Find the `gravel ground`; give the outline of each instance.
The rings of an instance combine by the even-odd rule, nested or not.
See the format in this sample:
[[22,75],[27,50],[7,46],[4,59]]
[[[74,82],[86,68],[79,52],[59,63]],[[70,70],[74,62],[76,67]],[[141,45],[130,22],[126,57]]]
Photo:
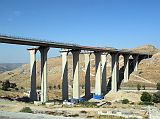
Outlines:
[[[10,112],[0,111],[0,119],[74,119],[77,117],[68,117],[56,116],[41,114],[34,114],[28,113],[14,112]],[[78,116],[77,119],[80,119]]]

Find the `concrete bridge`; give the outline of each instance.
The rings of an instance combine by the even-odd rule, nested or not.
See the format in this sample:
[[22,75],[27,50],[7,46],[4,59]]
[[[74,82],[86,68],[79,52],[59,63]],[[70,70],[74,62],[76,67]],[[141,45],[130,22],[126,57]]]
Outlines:
[[[119,75],[119,56],[123,54],[124,60],[124,77],[123,81],[128,83],[130,67],[135,71],[137,71],[139,61],[145,58],[150,57],[153,55],[149,53],[135,52],[131,51],[119,50],[110,48],[83,46],[75,44],[68,44],[56,42],[52,42],[34,39],[16,37],[4,35],[0,35],[0,43],[14,44],[18,45],[22,45],[37,46],[36,48],[32,48],[28,49],[28,50],[30,54],[30,76],[31,86],[30,97],[33,101],[37,100],[36,85],[36,53],[39,49],[41,56],[41,102],[44,103],[48,101],[47,86],[47,52],[48,52],[50,48],[61,48],[62,62],[62,74],[61,78],[62,82],[62,99],[64,100],[68,100],[68,64],[67,57],[69,52],[73,53],[72,54],[73,60],[73,99],[78,100],[80,99],[80,94],[79,73],[79,57],[80,53],[83,53],[85,58],[85,99],[89,99],[91,94],[90,87],[90,55],[93,53],[95,56],[95,91],[93,97],[93,98],[98,99],[102,99],[104,94],[106,94],[107,89],[106,78],[106,63],[107,55],[110,54],[112,58],[112,67],[111,86],[111,90],[109,91],[116,92],[118,91]],[[133,63],[132,67],[129,66],[130,55],[131,56],[132,56]]]

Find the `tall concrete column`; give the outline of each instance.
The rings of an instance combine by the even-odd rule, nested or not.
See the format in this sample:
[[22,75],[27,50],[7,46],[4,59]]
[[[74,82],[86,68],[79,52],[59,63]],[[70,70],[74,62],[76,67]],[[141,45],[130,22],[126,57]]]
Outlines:
[[30,48],[32,49],[28,49],[30,56],[30,82],[31,80],[30,84],[31,83],[30,98],[32,101],[36,101],[37,99],[36,84],[36,55],[37,49],[35,48]]
[[111,91],[113,92],[117,92],[118,89],[117,86],[119,79],[119,63],[118,59],[119,61],[119,57],[118,53],[113,53],[112,55],[111,53],[112,59],[112,73],[111,86]]
[[73,59],[73,99],[79,99],[80,97],[80,93],[79,78],[79,57],[80,51],[78,50],[72,50],[71,53],[72,51]]
[[67,49],[63,49],[59,52],[61,52],[62,58],[62,74],[61,78],[62,82],[62,100],[68,100],[68,59],[67,61],[68,53],[69,51]]
[[49,49],[48,47],[41,47],[39,48],[41,55],[41,102],[44,103],[48,101],[48,92],[47,87],[48,89],[47,84],[47,53]]
[[101,99],[102,98],[101,87],[101,81],[102,83],[101,78],[101,54],[103,53],[99,52],[94,52],[95,56],[95,64],[96,68],[95,75],[95,93],[93,97],[95,99]]
[[90,89],[90,52],[87,52],[87,50],[84,54],[85,58],[85,98],[88,99],[90,98],[90,92],[91,94]]
[[128,82],[129,78],[129,56],[131,56],[127,54],[125,55],[124,56],[124,82]]
[[106,74],[106,58],[107,54],[105,53],[104,52],[101,56],[102,66],[102,87],[101,85],[102,89],[102,93],[105,94],[107,90],[107,86],[106,88],[107,84],[106,77],[107,79]]
[[133,61],[134,71],[138,71],[138,59],[139,55],[133,55],[132,58],[133,56]]

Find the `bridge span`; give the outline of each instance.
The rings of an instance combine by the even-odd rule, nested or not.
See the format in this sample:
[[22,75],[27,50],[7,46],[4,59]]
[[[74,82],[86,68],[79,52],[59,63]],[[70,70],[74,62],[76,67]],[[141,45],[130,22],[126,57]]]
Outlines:
[[[41,56],[41,102],[44,103],[48,101],[47,80],[47,53],[50,48],[61,48],[62,64],[62,74],[61,78],[62,82],[62,100],[68,100],[68,61],[67,57],[69,52],[73,53],[72,54],[73,62],[73,72],[72,76],[73,80],[73,99],[77,100],[81,100],[80,94],[79,73],[79,55],[83,52],[85,59],[84,57],[85,67],[85,94],[84,99],[87,100],[91,98],[100,99],[102,99],[105,94],[106,94],[107,90],[107,85],[106,72],[107,68],[106,65],[107,55],[110,54],[112,58],[112,69],[111,84],[110,91],[115,92],[117,92],[119,87],[119,56],[123,54],[124,60],[124,77],[123,81],[127,83],[129,79],[130,69],[132,69],[135,71],[139,70],[138,69],[138,65],[141,60],[145,58],[151,57],[152,55],[151,53],[135,52],[127,50],[120,50],[111,48],[97,47],[85,46],[74,44],[55,42],[36,39],[23,38],[10,36],[6,35],[0,35],[0,43],[3,43],[20,45],[37,46],[36,48],[30,48],[28,49],[30,56],[30,77],[31,85],[30,96],[31,100],[35,101],[37,100],[36,79],[36,53],[39,49]],[[90,85],[90,55],[93,53],[95,56],[95,91],[93,95],[94,96],[91,96]],[[132,60],[132,65],[130,65],[130,60]],[[132,56],[132,59],[129,57]]]

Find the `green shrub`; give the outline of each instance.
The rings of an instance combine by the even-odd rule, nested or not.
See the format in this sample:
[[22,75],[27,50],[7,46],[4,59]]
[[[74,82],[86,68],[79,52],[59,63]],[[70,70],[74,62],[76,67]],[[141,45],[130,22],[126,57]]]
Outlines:
[[61,85],[59,83],[58,85],[58,89],[61,89]]
[[122,104],[128,104],[129,102],[129,100],[127,99],[123,99],[122,102]]
[[142,86],[143,90],[145,90],[145,85]]
[[85,87],[84,83],[83,85],[82,83],[82,89],[86,88]]
[[52,90],[52,86],[49,86],[49,90]]
[[8,91],[10,87],[10,83],[9,80],[6,80],[6,81],[2,83],[2,90]]
[[141,85],[139,84],[137,84],[137,90],[139,91],[141,89]]
[[159,91],[155,93],[154,93],[152,97],[152,99],[154,103],[159,103],[160,101],[160,91]]
[[17,87],[16,83],[10,83],[10,88],[14,88],[13,89]]
[[37,86],[37,89],[40,90],[41,88],[41,86]]
[[21,112],[30,113],[34,113],[33,112],[30,107],[24,107],[24,108],[19,111]]
[[15,90],[18,91],[19,90],[16,86]]
[[147,92],[143,92],[140,98],[142,102],[151,102],[152,98],[152,96]]
[[160,83],[157,83],[156,87],[157,85],[157,90],[160,90]]
[[55,85],[52,87],[55,89],[58,87]]

